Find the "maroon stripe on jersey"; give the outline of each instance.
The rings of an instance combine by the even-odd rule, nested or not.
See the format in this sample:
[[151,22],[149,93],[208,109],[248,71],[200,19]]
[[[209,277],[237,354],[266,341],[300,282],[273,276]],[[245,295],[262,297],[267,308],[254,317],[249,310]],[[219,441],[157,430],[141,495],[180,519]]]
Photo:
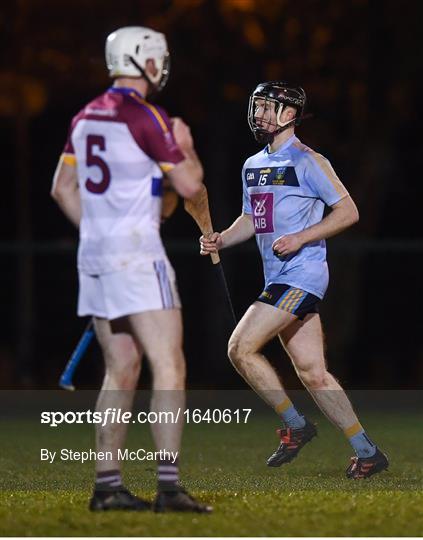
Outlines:
[[[126,124],[133,138],[139,147],[156,163],[164,162],[176,165],[185,159],[173,136],[170,120],[164,109],[146,104],[141,98],[137,98],[136,93],[133,98],[128,94],[119,92],[115,88],[111,91],[107,91],[92,101],[73,118],[65,146],[64,153],[74,153],[74,147],[72,139],[72,135],[78,122],[84,119],[105,122],[118,122]],[[168,130],[164,131],[152,110],[159,114],[161,120],[167,126]],[[85,156],[79,156],[80,160]]]

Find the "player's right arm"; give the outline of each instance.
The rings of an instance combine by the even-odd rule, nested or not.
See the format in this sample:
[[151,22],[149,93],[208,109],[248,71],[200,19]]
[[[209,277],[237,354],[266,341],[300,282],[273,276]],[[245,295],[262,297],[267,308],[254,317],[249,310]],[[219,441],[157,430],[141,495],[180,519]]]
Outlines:
[[177,164],[170,170],[166,173],[176,191],[185,199],[189,199],[195,196],[200,190],[202,185],[204,173],[203,168],[194,148],[193,140],[190,129],[180,117],[171,119],[173,135],[175,140],[185,159]]
[[233,246],[243,242],[251,238],[255,233],[252,211],[251,202],[247,187],[245,180],[245,170],[248,163],[248,159],[244,165],[242,171],[243,196],[242,209],[242,213],[229,228],[219,233],[215,232],[207,237],[202,236],[200,239],[200,255],[207,255],[215,253],[221,249]]
[[81,220],[81,203],[78,182],[77,171],[74,156],[69,156],[62,154],[56,169],[50,193],[68,219],[78,228]]
[[229,228],[220,233],[214,232],[209,237],[201,236],[200,241],[200,255],[208,255],[212,253],[215,253],[221,249],[233,246],[243,242],[252,237],[255,233],[254,225],[252,215],[247,213],[242,213]]
[[170,119],[165,111],[143,101],[142,105],[141,114],[129,114],[133,111],[128,109],[126,120],[129,128],[135,140],[143,151],[156,162],[162,171],[167,177],[177,193],[184,198],[189,199],[195,196],[201,189],[203,178],[203,168],[194,148],[193,139],[189,127],[179,118]]

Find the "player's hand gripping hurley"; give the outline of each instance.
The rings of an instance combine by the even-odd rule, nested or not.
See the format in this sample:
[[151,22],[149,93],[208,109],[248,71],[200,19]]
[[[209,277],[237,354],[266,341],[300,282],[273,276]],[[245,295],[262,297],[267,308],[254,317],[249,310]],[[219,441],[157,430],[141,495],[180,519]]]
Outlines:
[[[193,218],[202,232],[203,236],[208,237],[213,233],[213,228],[210,215],[207,190],[205,185],[203,184],[201,191],[192,199],[186,199],[184,202],[184,208]],[[230,295],[227,283],[223,269],[218,252],[210,253],[211,260],[216,270],[223,289],[224,289],[229,309],[235,325],[237,324],[237,321]]]

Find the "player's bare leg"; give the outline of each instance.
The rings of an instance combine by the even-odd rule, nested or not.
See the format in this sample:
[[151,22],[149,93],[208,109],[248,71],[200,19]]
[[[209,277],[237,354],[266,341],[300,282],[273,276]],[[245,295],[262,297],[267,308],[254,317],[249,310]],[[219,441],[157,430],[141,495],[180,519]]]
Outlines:
[[[182,348],[183,330],[181,312],[178,308],[165,310],[150,311],[128,316],[128,319],[134,336],[139,341],[149,360],[153,378],[153,393],[151,405],[151,410],[159,413],[164,411],[173,413],[174,422],[151,424],[156,449],[179,455],[183,425],[185,402],[185,377],[186,373],[184,353]],[[163,457],[158,464],[158,486],[159,492],[154,505],[155,511],[180,511],[209,512],[213,509],[196,501],[179,485],[179,474],[178,459]]]
[[150,364],[153,380],[151,410],[158,412],[163,411],[171,411],[175,419],[180,410],[178,422],[172,422],[151,424],[151,427],[156,448],[179,453],[183,426],[183,412],[185,404],[185,379],[186,373],[185,360],[182,348],[182,321],[180,309],[150,311],[133,315],[128,317],[132,330],[144,349]]
[[286,351],[290,357],[299,377],[322,411],[334,425],[343,430],[357,454],[357,459],[353,462],[360,465],[359,460],[364,464],[368,461],[367,471],[357,471],[355,478],[364,477],[379,471],[371,467],[373,461],[377,461],[378,467],[387,468],[387,460],[377,449],[367,436],[362,427],[345,392],[333,376],[328,372],[324,352],[324,338],[319,314],[308,314],[303,321],[297,320],[293,324],[281,331],[279,337]]
[[[121,409],[123,412],[132,410],[132,406],[141,368],[141,351],[129,333],[112,333],[110,321],[104,319],[95,318],[95,329],[97,338],[103,353],[105,365],[105,373],[101,391],[97,400],[96,411],[104,412],[109,408]],[[105,426],[96,424],[96,437],[97,451],[112,452],[113,460],[99,461],[96,465],[97,471],[121,468],[118,459],[117,450],[123,448],[127,430],[127,424],[107,422]]]
[[260,353],[261,348],[281,331],[295,321],[296,317],[288,312],[276,309],[260,302],[255,302],[247,311],[235,329],[229,341],[228,348],[228,355],[235,368],[260,397],[275,409],[286,400],[287,395],[275,370],[264,355]]
[[[255,302],[247,311],[236,328],[229,341],[228,354],[234,366],[237,370],[256,392],[264,400],[280,414],[287,428],[276,430],[282,441],[276,451],[267,462],[269,466],[276,467],[292,460],[306,443],[310,441],[316,434],[315,427],[298,413],[289,399],[280,379],[277,373],[265,356],[259,352],[263,346],[284,329],[294,323],[297,318],[292,314],[283,310],[278,310],[273,307],[260,302]],[[294,423],[289,427],[289,418],[301,424]]]
[[[122,412],[131,411],[135,392],[141,368],[141,351],[130,334],[122,332],[118,333],[112,333],[111,324],[108,320],[96,318],[94,322],[97,338],[103,353],[105,364],[105,374],[102,387],[96,405],[96,410],[102,413],[103,417],[107,409],[121,409]],[[123,448],[127,431],[127,424],[120,422],[113,422],[109,421],[104,424],[96,424],[96,447],[98,452],[111,452],[112,459],[96,461],[96,471],[97,475],[95,491],[90,503],[90,509],[95,511],[102,510],[147,510],[151,505],[136,497],[124,488],[122,484],[118,454],[118,450]]]
[[296,320],[290,327],[283,330],[280,334],[281,341],[293,364],[300,379],[312,396],[324,414],[340,429],[345,430],[357,423],[358,419],[347,396],[337,381],[327,370],[324,352],[324,340],[319,314],[308,314],[304,321]]

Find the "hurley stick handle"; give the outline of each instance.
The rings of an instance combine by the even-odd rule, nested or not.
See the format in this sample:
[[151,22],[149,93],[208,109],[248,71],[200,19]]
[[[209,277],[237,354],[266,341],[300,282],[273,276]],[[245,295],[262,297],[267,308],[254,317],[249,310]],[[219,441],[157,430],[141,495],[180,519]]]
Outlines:
[[[205,237],[209,236],[214,232],[210,215],[207,190],[205,185],[203,184],[200,192],[193,198],[184,200],[184,209],[190,214],[197,224],[202,233]],[[210,254],[212,262],[216,265],[221,261],[218,252]]]

